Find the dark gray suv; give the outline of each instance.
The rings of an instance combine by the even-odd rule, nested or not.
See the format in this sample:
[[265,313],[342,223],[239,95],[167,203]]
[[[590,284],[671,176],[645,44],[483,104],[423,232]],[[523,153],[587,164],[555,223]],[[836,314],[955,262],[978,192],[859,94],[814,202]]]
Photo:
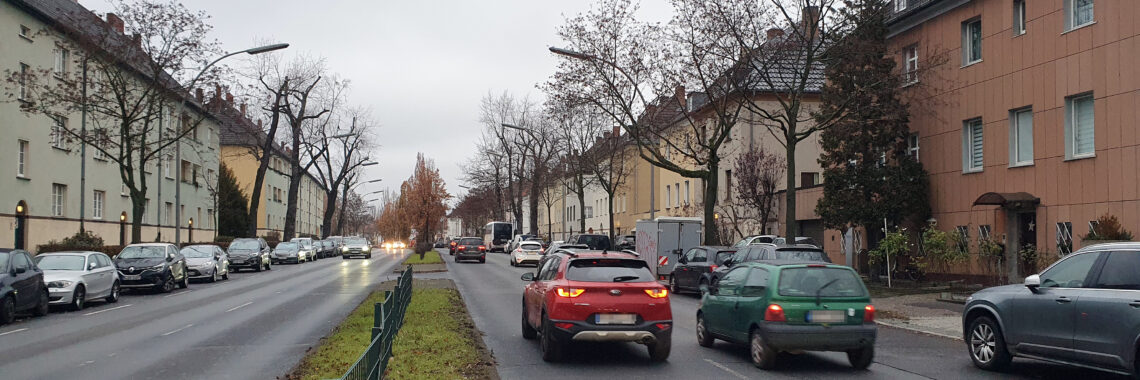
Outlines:
[[1003,368],[1016,356],[1073,365],[1133,376],[1137,375],[1137,352],[1140,347],[1140,243],[1107,243],[1084,248],[1059,260],[1040,274],[1027,277],[1023,284],[994,287],[977,292],[968,299],[963,315],[964,337],[971,359],[977,367],[990,370]]

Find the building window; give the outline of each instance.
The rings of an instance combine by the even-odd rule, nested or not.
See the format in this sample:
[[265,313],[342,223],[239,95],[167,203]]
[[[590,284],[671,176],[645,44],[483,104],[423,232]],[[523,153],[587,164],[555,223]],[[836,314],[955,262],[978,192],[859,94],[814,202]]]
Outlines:
[[58,48],[53,52],[55,53],[54,60],[54,70],[53,74],[58,78],[64,78],[68,72],[69,61],[70,57],[69,50],[62,48]]
[[671,204],[672,194],[671,185],[667,185],[666,188],[666,192],[665,203],[666,209],[671,208]]
[[164,212],[162,218],[162,224],[171,225],[172,216],[173,212],[173,204],[170,202],[165,202],[164,208]]
[[29,100],[30,93],[28,87],[28,77],[30,74],[31,69],[29,65],[20,62],[19,66],[20,72],[18,80],[19,91],[19,95],[18,100]]
[[18,152],[17,150],[18,160],[17,177],[25,178],[27,174],[27,161],[29,152],[28,149],[29,144],[28,141],[22,140],[18,140]]
[[895,0],[895,11],[898,12],[904,11],[907,8],[908,4],[908,0]]
[[59,217],[63,217],[65,213],[64,204],[65,206],[66,189],[66,185],[60,184],[52,184],[52,216]]
[[918,82],[917,74],[918,66],[918,55],[917,44],[904,48],[904,82],[908,85]]
[[1076,29],[1094,23],[1094,0],[1064,0],[1065,16],[1065,31]]
[[103,219],[105,200],[105,192],[100,190],[95,190],[93,194],[93,213],[92,215],[94,219]]
[[1026,33],[1026,2],[1023,0],[1014,0],[1013,5],[1013,19],[1012,30],[1015,37]]
[[979,226],[979,239],[983,240],[987,240],[991,239],[992,235],[991,234],[992,230],[990,225],[983,225]]
[[676,183],[675,182],[674,187],[676,189],[676,193],[675,206],[679,207],[683,204],[681,202],[682,198],[682,194],[681,190],[680,183]]
[[102,161],[106,161],[109,159],[106,153],[101,149],[93,147],[93,158],[96,160]]
[[172,162],[172,158],[168,155],[163,155],[161,159],[162,163],[163,170],[165,178],[170,179],[174,178],[171,171]]
[[962,252],[968,252],[969,244],[969,231],[968,226],[957,226],[956,229],[957,235],[958,233],[957,248]]
[[32,33],[32,32],[31,28],[25,25],[20,25],[19,28],[19,36],[28,40],[31,41]]
[[55,148],[66,150],[68,148],[67,143],[68,138],[67,133],[67,118],[62,116],[53,116],[53,124],[51,130],[51,146]]
[[801,177],[800,181],[801,183],[801,187],[807,187],[814,186],[817,184],[818,172],[801,172]]
[[983,149],[984,141],[983,125],[981,119],[965,121],[963,131],[963,171],[968,173],[982,171],[984,166],[984,153]]
[[121,190],[120,194],[125,197],[129,195],[128,194],[127,186],[124,184],[121,185]]
[[980,18],[976,18],[962,23],[962,54],[963,60],[962,65],[965,66],[981,61],[982,57],[982,31]]
[[1056,237],[1057,247],[1061,257],[1063,257],[1071,253],[1073,248],[1072,233],[1072,222],[1058,222],[1056,225],[1057,233]]
[[725,200],[732,200],[732,170],[725,170]]
[[1095,152],[1094,135],[1094,100],[1092,94],[1085,94],[1070,97],[1066,99],[1066,159],[1082,158],[1094,156]]
[[690,182],[686,180],[684,184],[685,184],[685,204],[687,205],[690,203],[691,199]]
[[1024,166],[1033,164],[1033,115],[1031,107],[1023,109],[1011,111],[1010,159],[1011,166]]
[[919,155],[920,146],[919,145],[919,135],[916,133],[909,135],[907,140],[908,142],[907,152],[916,162],[920,162]]
[[181,178],[180,180],[184,183],[192,183],[192,177],[193,173],[192,164],[188,161],[183,160],[181,163],[180,174]]
[[192,175],[192,183],[196,186],[200,185],[198,180],[201,168],[200,165],[195,164],[194,166],[193,164]]

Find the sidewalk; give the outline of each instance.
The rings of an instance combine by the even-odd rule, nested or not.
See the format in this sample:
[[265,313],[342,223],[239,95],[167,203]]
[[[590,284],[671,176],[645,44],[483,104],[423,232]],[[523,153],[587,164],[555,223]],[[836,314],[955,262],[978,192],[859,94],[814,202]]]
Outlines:
[[876,322],[883,325],[961,341],[963,335],[961,321],[962,304],[938,301],[939,293],[905,295],[872,299],[872,303],[876,308]]

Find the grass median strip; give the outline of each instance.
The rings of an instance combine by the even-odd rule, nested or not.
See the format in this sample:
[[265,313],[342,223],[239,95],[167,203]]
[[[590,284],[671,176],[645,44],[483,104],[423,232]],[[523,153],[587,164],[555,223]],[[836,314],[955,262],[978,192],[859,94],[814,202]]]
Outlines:
[[478,379],[497,378],[489,354],[484,347],[456,289],[427,288],[413,289],[413,300],[406,313],[405,322],[394,342],[393,357],[389,363],[387,379]]
[[405,260],[404,265],[411,265],[434,264],[442,264],[443,261],[438,252],[432,250],[425,253],[422,259],[421,259],[419,254],[414,253]]
[[373,323],[373,305],[383,301],[384,291],[376,291],[371,294],[354,310],[345,319],[329,336],[323,339],[321,344],[317,348],[310,350],[298,365],[287,378],[294,379],[314,380],[339,378],[361,355],[369,345]]

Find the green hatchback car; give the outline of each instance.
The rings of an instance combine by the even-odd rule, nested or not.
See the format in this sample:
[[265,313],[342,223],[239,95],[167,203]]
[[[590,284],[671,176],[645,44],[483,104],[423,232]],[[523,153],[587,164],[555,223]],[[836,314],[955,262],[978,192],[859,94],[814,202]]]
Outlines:
[[763,369],[774,368],[779,352],[820,351],[845,351],[852,366],[863,370],[872,363],[877,330],[874,320],[874,310],[867,289],[855,271],[846,266],[821,263],[762,261],[741,264],[733,268],[718,281],[710,285],[702,297],[696,324],[697,339],[701,346],[711,347],[716,339],[749,345],[752,364]]

